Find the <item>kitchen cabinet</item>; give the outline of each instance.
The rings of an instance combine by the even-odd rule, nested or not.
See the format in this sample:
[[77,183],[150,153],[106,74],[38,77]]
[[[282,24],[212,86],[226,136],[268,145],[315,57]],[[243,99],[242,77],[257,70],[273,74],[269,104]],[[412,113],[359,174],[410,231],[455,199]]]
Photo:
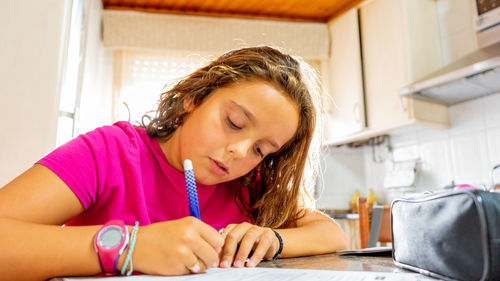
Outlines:
[[389,131],[394,128],[398,128],[413,124],[433,125],[439,127],[449,127],[447,106],[426,101],[397,96],[397,90],[419,79],[441,67],[441,54],[437,8],[434,0],[373,0],[360,8],[360,25],[364,74],[366,110],[368,127],[370,131],[375,132]]
[[[327,71],[329,75],[326,85],[336,104],[327,106],[327,128],[325,145],[338,145],[355,142],[361,142],[375,136],[393,133],[400,129],[407,129],[413,127],[424,127],[449,128],[449,117],[447,105],[423,100],[397,96],[398,90],[426,76],[442,66],[438,17],[435,0],[372,0],[358,7],[359,19],[359,34],[356,10],[351,11],[329,23],[331,42],[330,58]],[[360,35],[358,40],[351,38]],[[357,53],[361,47],[361,54]]]
[[328,24],[330,39],[330,55],[322,71],[328,78],[323,81],[328,94],[324,100],[326,123],[325,133],[326,141],[333,141],[338,138],[362,131],[365,127],[364,105],[360,42],[359,34],[358,15],[357,9],[351,9],[351,10],[329,22]]

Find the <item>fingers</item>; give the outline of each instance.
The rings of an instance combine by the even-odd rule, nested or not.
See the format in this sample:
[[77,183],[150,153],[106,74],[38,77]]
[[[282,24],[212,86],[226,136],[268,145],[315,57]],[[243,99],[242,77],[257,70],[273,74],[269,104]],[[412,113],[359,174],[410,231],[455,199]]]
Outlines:
[[226,226],[226,227],[219,230],[219,233],[223,235],[224,238],[229,232],[231,232],[237,225],[235,224],[230,224]]
[[182,262],[184,265],[183,273],[182,274],[194,273],[198,273],[203,272],[207,269],[206,265],[195,255],[191,253],[192,254],[186,255],[190,257],[185,257],[183,261]]
[[256,227],[252,227],[247,230],[244,234],[239,244],[239,248],[234,259],[233,263],[234,267],[242,267],[246,261],[249,257],[253,247],[259,242],[259,239],[263,229]]
[[[184,239],[178,243],[169,245],[168,256],[160,257],[154,251],[154,249],[149,250],[146,254],[149,261],[147,264],[149,269],[140,271],[148,274],[157,275],[183,275],[191,273],[200,273],[205,271],[207,267],[203,261],[197,256],[189,245],[183,243],[188,240]],[[158,249],[162,245],[156,245]],[[136,264],[134,260],[134,269]]]
[[200,263],[198,259],[197,258],[195,262],[192,266],[188,266],[187,268],[189,271],[189,272],[193,273],[197,273],[201,271],[201,268]]
[[272,257],[276,247],[274,242],[275,236],[273,231],[269,228],[265,228],[246,223],[235,225],[230,225],[225,228],[222,233],[225,238],[225,242],[222,252],[220,267],[226,268],[232,265],[235,267],[240,267],[244,266],[246,261],[246,266],[251,267],[255,266],[262,261],[263,258]]
[[211,247],[217,251],[215,252],[220,252],[222,247],[224,244],[224,237],[220,235],[220,233],[215,229],[209,225],[203,222],[196,219],[200,224],[201,222],[200,233],[201,237],[210,245],[213,246]]
[[233,262],[233,258],[237,249],[238,244],[241,238],[241,235],[245,232],[239,231],[235,231],[235,225],[230,225],[224,229],[222,237],[224,238],[224,245],[222,251],[220,267],[225,268],[231,267]]
[[268,256],[272,257],[275,250],[274,243],[274,239],[277,239],[274,234],[273,230],[266,228],[261,235],[257,245],[252,256],[246,264],[249,267],[253,267],[260,263],[264,258],[268,258]]
[[[205,266],[205,268],[211,268],[218,267],[219,263],[219,255],[218,255],[221,251],[221,247],[216,248],[215,251],[212,245],[203,239],[197,239],[192,242],[192,248],[194,253]],[[218,233],[217,234],[221,240],[222,239]]]
[[[224,241],[224,239],[217,230],[205,223],[197,219],[192,218],[192,222],[199,231],[199,235],[194,236],[185,234],[186,244],[191,245],[190,247],[195,256],[197,257],[194,263],[187,264],[187,268],[192,272],[203,272],[207,268],[214,267],[218,267],[219,263],[219,254],[221,251]],[[199,239],[200,235],[202,239]]]

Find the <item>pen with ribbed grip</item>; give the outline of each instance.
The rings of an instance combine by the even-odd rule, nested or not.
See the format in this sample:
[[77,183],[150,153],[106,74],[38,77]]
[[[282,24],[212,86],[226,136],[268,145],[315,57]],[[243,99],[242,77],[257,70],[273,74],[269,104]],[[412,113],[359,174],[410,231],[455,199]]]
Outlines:
[[195,217],[201,220],[198,201],[197,190],[194,175],[193,166],[191,160],[187,159],[185,160],[184,161],[184,170],[187,192],[187,193],[189,208],[190,215]]

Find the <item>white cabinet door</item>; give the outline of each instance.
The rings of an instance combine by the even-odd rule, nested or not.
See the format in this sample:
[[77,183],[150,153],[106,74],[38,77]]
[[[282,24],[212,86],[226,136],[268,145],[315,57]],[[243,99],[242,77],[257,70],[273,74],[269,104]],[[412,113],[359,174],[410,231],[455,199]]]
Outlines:
[[374,0],[360,8],[361,30],[363,57],[366,109],[369,130],[380,130],[399,127],[409,124],[421,122],[437,125],[448,126],[448,115],[446,106],[405,98],[397,97],[397,90],[417,80],[441,67],[441,56],[437,8],[434,0]]
[[364,102],[362,75],[361,58],[358,18],[357,9],[353,9],[328,23],[330,38],[330,57],[326,65],[323,69],[327,77],[324,82],[328,94],[324,100],[326,111],[326,134],[327,141],[358,132],[365,128]]

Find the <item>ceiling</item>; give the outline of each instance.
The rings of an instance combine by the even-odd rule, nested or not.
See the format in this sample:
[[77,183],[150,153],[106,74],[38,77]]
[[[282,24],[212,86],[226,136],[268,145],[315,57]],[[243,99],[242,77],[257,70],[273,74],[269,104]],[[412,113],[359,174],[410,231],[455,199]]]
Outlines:
[[102,0],[104,9],[133,10],[160,13],[186,14],[195,15],[227,17],[254,18],[295,21],[326,22],[359,4],[365,0]]

